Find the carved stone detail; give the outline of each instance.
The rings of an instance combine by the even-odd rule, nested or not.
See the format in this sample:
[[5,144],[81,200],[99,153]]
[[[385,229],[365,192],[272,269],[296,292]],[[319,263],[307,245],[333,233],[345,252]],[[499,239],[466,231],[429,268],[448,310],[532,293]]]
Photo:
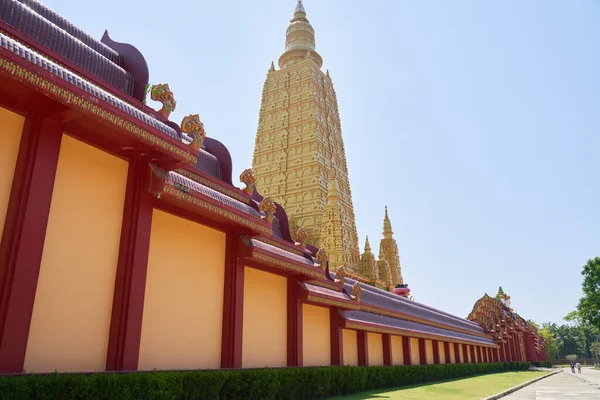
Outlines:
[[272,222],[274,218],[274,214],[276,210],[276,206],[274,200],[270,197],[266,197],[260,202],[259,206],[259,210],[264,213],[263,219],[269,223],[273,223]]
[[298,245],[301,249],[306,249],[308,238],[309,236],[306,230],[302,227],[300,227],[297,231],[295,237],[295,245]]
[[319,249],[315,257],[321,267],[321,268],[325,269],[327,265],[328,259],[328,255],[325,249]]
[[174,98],[173,93],[169,88],[169,84],[160,84],[154,85],[150,88],[151,99],[155,101],[161,102],[164,106],[158,111],[164,118],[168,119],[171,112],[175,110],[176,106],[176,102]]
[[197,151],[201,148],[206,137],[206,134],[203,127],[203,124],[200,119],[198,114],[192,114],[194,115],[189,115],[184,118],[181,123],[181,130],[192,137],[192,141],[190,145],[193,149]]
[[352,289],[351,299],[360,302],[361,298],[362,289],[358,281],[353,285]]
[[344,266],[342,266],[337,269],[336,274],[337,280],[336,278],[335,282],[340,284],[343,285],[345,284],[346,272],[346,270]]
[[246,186],[241,190],[250,196],[253,192],[255,187],[256,180],[253,169],[245,169],[240,175],[240,182],[244,183]]

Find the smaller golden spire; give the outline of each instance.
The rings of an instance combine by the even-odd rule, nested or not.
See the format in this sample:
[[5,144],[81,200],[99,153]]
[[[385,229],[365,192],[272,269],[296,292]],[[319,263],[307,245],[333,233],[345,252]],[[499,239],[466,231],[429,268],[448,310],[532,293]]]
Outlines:
[[269,72],[275,72],[275,68],[273,60],[272,62],[269,70]]
[[383,231],[383,235],[385,239],[391,239],[393,235],[393,233],[390,219],[389,219],[387,206],[385,206],[384,227]]
[[366,236],[365,249],[365,253],[371,253],[372,251],[369,240],[368,235]]

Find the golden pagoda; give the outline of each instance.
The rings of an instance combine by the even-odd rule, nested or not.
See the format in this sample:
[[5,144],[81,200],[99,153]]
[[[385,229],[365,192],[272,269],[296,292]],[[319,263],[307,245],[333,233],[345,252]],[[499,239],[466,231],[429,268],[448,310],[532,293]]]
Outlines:
[[[286,32],[285,50],[278,60],[279,70],[272,61],[264,84],[253,158],[253,169],[255,173],[257,186],[265,196],[270,196],[284,207],[288,215],[293,236],[301,226],[308,234],[308,243],[327,249],[331,271],[344,266],[347,273],[359,280],[387,290],[402,282],[397,244],[392,236],[391,224],[386,210],[384,224],[384,238],[380,245],[380,261],[376,261],[373,254],[361,257],[345,152],[338,109],[337,98],[329,72],[322,72],[323,59],[316,50],[315,32],[308,19],[302,0],[298,0],[294,15]],[[371,252],[368,242],[366,251]]]

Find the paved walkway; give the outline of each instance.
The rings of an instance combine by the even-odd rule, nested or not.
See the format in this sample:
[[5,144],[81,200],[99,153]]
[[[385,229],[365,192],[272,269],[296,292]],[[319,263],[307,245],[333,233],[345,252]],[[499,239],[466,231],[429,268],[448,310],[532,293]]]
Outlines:
[[596,400],[600,399],[600,371],[589,368],[582,368],[582,374],[572,374],[570,368],[565,368],[562,373],[541,380],[514,393],[503,398],[509,400],[560,400],[564,399],[583,400]]

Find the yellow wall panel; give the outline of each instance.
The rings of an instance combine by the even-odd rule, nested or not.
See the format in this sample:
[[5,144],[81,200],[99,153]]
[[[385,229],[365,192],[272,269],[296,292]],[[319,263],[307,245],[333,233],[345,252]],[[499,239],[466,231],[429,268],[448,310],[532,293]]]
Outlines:
[[455,354],[455,348],[453,343],[449,343],[450,355],[449,363],[456,364],[457,362],[457,354]]
[[330,310],[327,308],[303,304],[303,366],[327,366],[331,365],[330,315]]
[[463,355],[465,360],[465,362],[469,363],[473,363],[471,352],[471,345],[467,345],[466,348],[466,355]]
[[206,226],[154,209],[151,233],[139,362],[139,370],[147,370],[220,368],[221,347],[226,234]]
[[0,237],[2,235],[11,189],[17,158],[20,146],[20,142],[25,118],[0,107]]
[[422,362],[420,362],[419,345],[419,339],[417,338],[410,338],[410,351],[411,365],[418,365]]
[[433,342],[430,340],[425,340],[426,356],[426,364],[433,364],[434,362],[433,349]]
[[36,294],[24,368],[29,372],[68,371],[100,371],[105,369],[116,269],[118,257],[128,166],[127,162],[70,137],[63,135],[46,236]]
[[438,345],[438,349],[440,361],[440,364],[444,364],[448,363],[447,358],[448,357],[445,353],[444,342],[438,341],[437,343]]
[[368,365],[370,366],[383,365],[384,363],[382,334],[367,332],[368,348]]
[[343,329],[343,351],[344,365],[358,366],[358,355],[357,336],[357,332],[353,330]]
[[287,365],[287,278],[247,267],[245,268],[244,289],[243,345],[242,367],[279,367]]
[[403,365],[403,354],[402,337],[400,336],[396,336],[392,335],[391,338],[392,355],[392,359],[393,365]]

